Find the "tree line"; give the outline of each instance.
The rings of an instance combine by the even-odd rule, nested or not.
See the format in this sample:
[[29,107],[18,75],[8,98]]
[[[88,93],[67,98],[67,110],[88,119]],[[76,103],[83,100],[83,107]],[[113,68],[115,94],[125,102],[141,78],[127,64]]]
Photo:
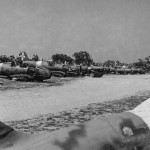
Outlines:
[[[65,63],[70,65],[75,64],[81,65],[80,64],[88,66],[93,65],[107,67],[127,66],[129,68],[135,67],[140,68],[142,68],[148,71],[150,71],[150,56],[146,57],[143,59],[139,58],[136,62],[130,63],[123,63],[118,60],[107,60],[104,62],[95,62],[89,53],[90,52],[84,51],[78,51],[80,52],[76,52],[71,56],[66,55],[68,54],[62,54],[58,53],[51,56],[51,59],[54,63],[65,64]],[[21,52],[20,51],[19,56],[15,57],[14,55],[8,56],[4,55],[0,55],[0,62],[10,62],[15,61],[19,64],[20,63],[22,58],[22,53],[24,57],[23,60],[37,61],[41,60],[37,53],[32,56],[32,58],[29,58],[26,52]]]
[[[93,63],[93,60],[91,56],[88,52],[84,51],[79,51],[81,52],[75,52],[72,56],[72,57],[65,54],[55,54],[51,56],[52,61],[55,63],[60,63],[65,64],[63,63],[71,64],[69,65],[76,63],[74,64],[90,65]],[[36,54],[33,55],[32,58],[29,58],[26,52],[22,52],[18,54],[20,55],[16,57],[13,55],[9,56],[3,55],[0,56],[0,62],[9,62],[14,61],[12,60],[18,61],[23,58],[25,60],[33,61],[37,61],[41,60],[39,56]]]

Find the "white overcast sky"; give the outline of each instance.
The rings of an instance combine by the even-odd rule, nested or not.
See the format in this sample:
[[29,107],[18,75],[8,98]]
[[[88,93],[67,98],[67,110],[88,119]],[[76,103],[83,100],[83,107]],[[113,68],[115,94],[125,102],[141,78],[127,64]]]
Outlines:
[[92,56],[95,61],[104,61],[108,59],[113,59],[120,60],[123,62],[132,62],[150,55],[150,0],[0,0],[0,54],[4,54],[9,55],[13,54],[16,56],[19,52],[24,50],[31,56],[35,53],[44,58],[50,58],[52,54],[59,53],[64,53],[71,56],[75,52],[83,50],[88,51]]

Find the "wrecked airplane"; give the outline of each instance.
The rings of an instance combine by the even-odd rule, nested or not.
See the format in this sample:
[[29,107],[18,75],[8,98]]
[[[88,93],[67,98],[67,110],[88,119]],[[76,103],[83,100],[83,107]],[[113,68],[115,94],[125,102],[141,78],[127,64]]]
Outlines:
[[66,77],[66,74],[67,68],[63,68],[63,65],[58,64],[54,65],[49,63],[51,62],[47,61],[23,61],[22,66],[23,67],[29,67],[27,66],[31,67],[38,68],[36,67],[44,68],[50,71],[53,76],[58,77]]
[[88,67],[89,66],[73,65],[69,65],[55,64],[55,65],[48,61],[23,61],[23,64],[22,62],[23,67],[27,67],[28,66],[33,67],[37,68],[35,67],[40,67],[48,69],[52,74],[53,76],[60,77],[72,77],[87,76],[98,77],[102,77],[104,73],[103,70],[103,68],[94,66]]
[[31,67],[25,67],[15,66],[11,66],[11,64],[8,64],[0,63],[0,78],[13,79],[17,81],[42,81],[48,79],[52,78],[51,77],[51,75],[50,71],[44,68],[36,67],[37,68]]

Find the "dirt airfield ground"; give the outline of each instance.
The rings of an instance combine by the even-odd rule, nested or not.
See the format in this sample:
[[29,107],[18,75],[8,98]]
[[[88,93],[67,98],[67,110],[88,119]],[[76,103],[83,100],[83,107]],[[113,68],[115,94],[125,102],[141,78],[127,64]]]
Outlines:
[[141,103],[150,97],[150,75],[105,75],[101,78],[92,78],[88,77],[82,78],[53,78],[49,80],[42,83],[30,82],[20,82],[12,81],[4,79],[0,79],[0,120],[11,126],[16,129],[22,132],[29,133],[38,133],[46,131],[49,132],[65,127],[76,124],[79,124],[92,119],[98,116],[103,116],[108,115],[113,113],[117,113],[130,110],[134,108]]

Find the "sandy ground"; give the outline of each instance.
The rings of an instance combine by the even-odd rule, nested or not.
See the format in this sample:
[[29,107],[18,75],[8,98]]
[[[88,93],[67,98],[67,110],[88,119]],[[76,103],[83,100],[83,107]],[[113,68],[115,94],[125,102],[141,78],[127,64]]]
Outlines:
[[[144,102],[144,104],[147,100],[150,106],[150,99],[146,100],[150,97],[150,91],[146,91],[144,92],[139,92],[137,95],[124,98],[117,100],[107,102],[99,103],[93,103],[86,106],[75,109],[74,109],[53,114],[51,113],[44,115],[42,115],[28,119],[16,121],[12,121],[4,122],[7,124],[17,130],[21,132],[32,134],[35,134],[43,132],[51,132],[59,129],[62,128],[74,125],[77,125],[93,119],[97,117],[98,116],[106,116],[110,115],[114,113],[118,113],[126,111],[130,111],[134,109],[135,107],[134,113],[142,117],[149,126],[150,122],[149,117],[144,118],[146,112],[139,113],[139,109],[141,111],[141,108],[136,107],[143,102]],[[144,106],[144,108],[147,108],[147,106]]]
[[111,113],[116,113],[124,111],[127,111],[132,109],[145,100],[150,97],[150,88],[149,83],[150,79],[150,75],[113,75],[109,76],[104,76],[101,78],[92,78],[88,77],[84,78],[77,78],[73,79],[69,78],[63,79],[53,79],[43,83],[19,83],[1,80],[0,93],[0,120],[5,122],[20,131],[25,132],[32,133],[36,133],[45,131],[51,131],[56,130],[62,127],[68,126],[73,124],[77,124],[91,119],[98,115],[107,115]]

